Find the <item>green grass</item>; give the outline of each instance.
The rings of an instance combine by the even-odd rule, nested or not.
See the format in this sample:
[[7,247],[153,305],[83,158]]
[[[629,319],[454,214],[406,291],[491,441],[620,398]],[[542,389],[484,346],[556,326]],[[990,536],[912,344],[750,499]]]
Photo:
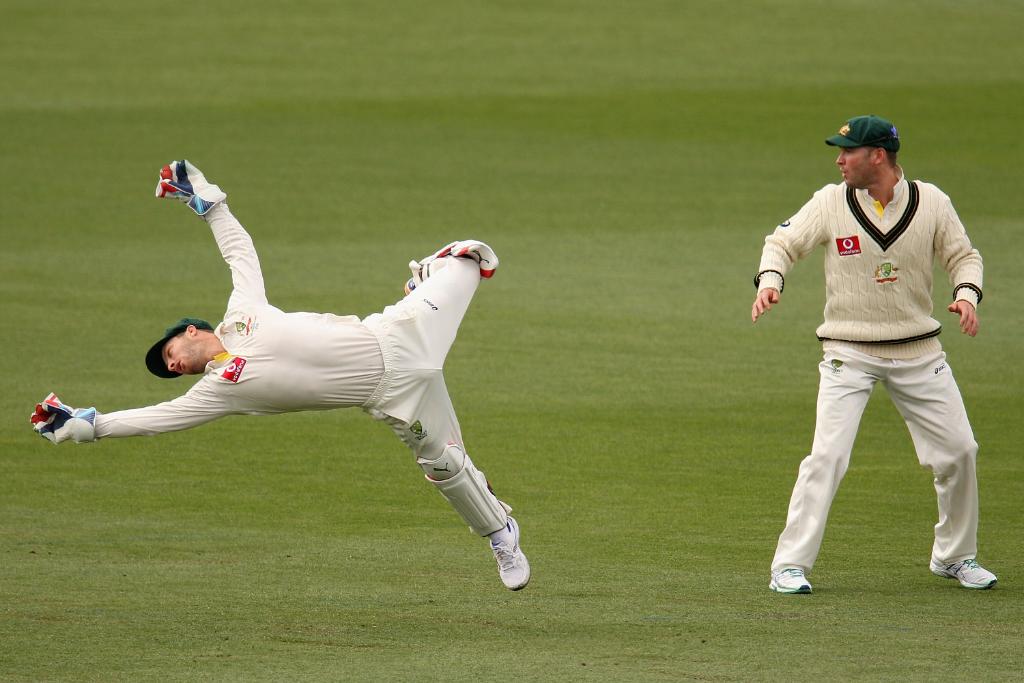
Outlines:
[[[0,31],[0,680],[15,680],[679,681],[1016,679],[1021,669],[1022,580],[1022,325],[1018,286],[1024,207],[1018,185],[1024,81],[1021,2],[554,2],[210,2],[195,6],[7,1]],[[823,290],[819,253],[788,276],[784,303],[755,327],[748,318],[762,237],[837,174],[822,140],[852,114],[888,115],[901,127],[907,175],[933,181],[951,195],[987,265],[981,335],[965,339],[940,305],[943,338],[980,442],[981,560],[1001,576],[995,591],[969,592],[926,571],[936,508],[929,475],[919,467],[905,428],[881,388],[869,404],[848,475],[836,499],[810,596],[778,596],[767,591],[768,567],[796,471],[811,442]],[[398,297],[406,261],[462,235],[488,240],[502,257],[500,274],[481,288],[449,360],[448,379],[470,451],[521,521],[535,579],[521,594],[501,590],[486,546],[470,535],[388,431],[356,411],[225,420],[185,433],[54,449],[29,431],[26,416],[46,391],[107,411],[166,400],[189,384],[151,379],[141,355],[168,322],[182,315],[220,316],[231,282],[210,237],[186,209],[150,198],[158,166],[186,154],[224,188],[260,251],[271,301],[284,309],[369,314]],[[948,299],[945,274],[938,273],[936,302]]]

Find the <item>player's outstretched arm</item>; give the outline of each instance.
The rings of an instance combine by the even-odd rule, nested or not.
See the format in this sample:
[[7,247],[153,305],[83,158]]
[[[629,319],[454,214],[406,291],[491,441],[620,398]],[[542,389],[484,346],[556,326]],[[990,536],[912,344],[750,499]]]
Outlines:
[[958,314],[960,328],[963,333],[973,337],[977,335],[979,328],[979,320],[974,306],[969,302],[961,299],[954,302],[948,306],[947,310],[952,313]]
[[251,237],[231,213],[226,204],[227,195],[217,185],[210,183],[199,169],[187,160],[176,160],[162,167],[156,191],[157,198],[168,198],[186,202],[195,213],[207,221],[220,251],[232,274],[233,290],[228,309],[246,304],[267,304],[263,278],[258,257]]
[[155,405],[100,414],[95,408],[75,409],[63,403],[54,393],[37,405],[30,419],[35,431],[55,444],[71,439],[79,443],[114,437],[149,436],[193,428],[228,415],[243,412],[232,408],[216,390],[210,380],[199,380],[184,396]]
[[780,292],[773,288],[769,287],[759,291],[756,296],[752,306],[752,321],[754,323],[774,305],[778,303],[780,299]]
[[254,304],[259,305],[268,303],[260,262],[251,237],[225,204],[221,204],[204,216],[212,232],[219,249],[232,274],[233,289],[229,302],[228,309]]

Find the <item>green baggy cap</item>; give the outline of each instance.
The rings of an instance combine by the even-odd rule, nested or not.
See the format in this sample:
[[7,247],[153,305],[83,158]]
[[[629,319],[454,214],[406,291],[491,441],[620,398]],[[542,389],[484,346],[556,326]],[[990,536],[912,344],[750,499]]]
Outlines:
[[852,117],[841,127],[837,134],[826,139],[825,143],[829,145],[849,148],[866,146],[871,147],[879,147],[896,153],[900,148],[900,142],[897,129],[889,120],[873,115]]
[[205,320],[193,318],[183,318],[166,329],[164,336],[151,347],[147,353],[145,359],[147,367],[152,374],[162,378],[172,378],[180,376],[180,373],[170,371],[163,360],[162,351],[167,342],[172,338],[185,331],[190,325],[200,329],[213,331],[211,324]]

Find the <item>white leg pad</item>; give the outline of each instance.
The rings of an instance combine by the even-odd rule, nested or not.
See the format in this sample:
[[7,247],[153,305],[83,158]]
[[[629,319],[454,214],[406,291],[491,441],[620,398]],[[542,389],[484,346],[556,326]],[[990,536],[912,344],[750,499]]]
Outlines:
[[[473,532],[481,536],[486,536],[506,526],[508,513],[512,509],[496,498],[490,490],[485,477],[474,465],[468,455],[457,445],[449,444],[440,458],[434,461],[419,461],[422,468],[428,473],[426,477],[439,491],[452,506]],[[433,470],[440,470],[447,474],[454,471],[448,478],[439,480],[429,474]],[[444,468],[436,467],[443,464]]]

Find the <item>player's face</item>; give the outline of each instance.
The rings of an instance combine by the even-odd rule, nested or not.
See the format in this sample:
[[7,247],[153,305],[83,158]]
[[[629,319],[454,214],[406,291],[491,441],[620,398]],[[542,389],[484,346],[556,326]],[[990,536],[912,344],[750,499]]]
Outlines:
[[173,338],[166,343],[163,350],[163,357],[165,364],[169,370],[182,374],[202,374],[210,358],[205,357],[204,346],[199,335],[191,331],[196,328],[191,328]]
[[872,153],[875,148],[865,147],[856,147],[854,148],[840,148],[836,162],[840,169],[844,180],[847,185],[856,189],[863,189],[869,187],[874,180],[877,167],[872,161]]

